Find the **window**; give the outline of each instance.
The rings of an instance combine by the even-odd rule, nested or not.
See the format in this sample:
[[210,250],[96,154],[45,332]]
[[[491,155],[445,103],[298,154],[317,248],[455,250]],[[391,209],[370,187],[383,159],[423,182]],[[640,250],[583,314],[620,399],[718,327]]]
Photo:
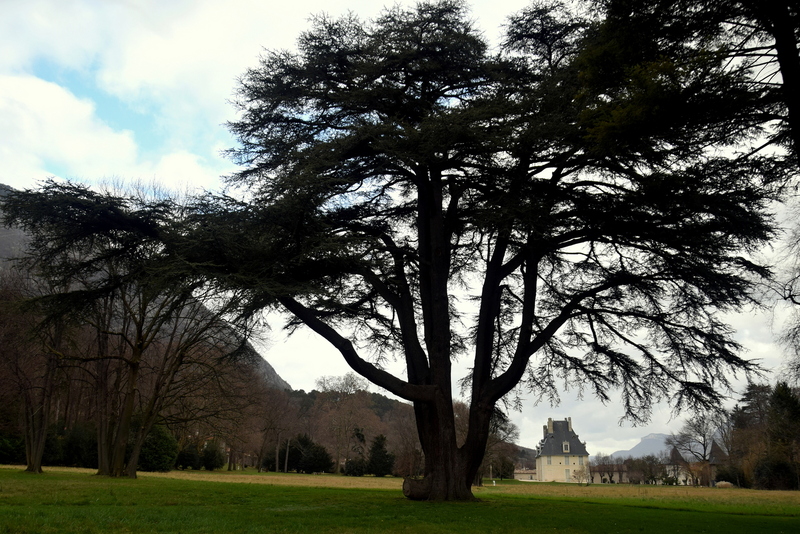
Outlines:
[[578,458],[579,462],[579,465],[584,465],[584,458],[583,456],[579,456]]
[[571,452],[570,451],[569,442],[563,442],[562,447],[562,452],[567,453]]
[[564,456],[564,465],[570,465],[569,456]]
[[551,465],[552,463],[552,458],[551,456],[547,456],[547,465]]

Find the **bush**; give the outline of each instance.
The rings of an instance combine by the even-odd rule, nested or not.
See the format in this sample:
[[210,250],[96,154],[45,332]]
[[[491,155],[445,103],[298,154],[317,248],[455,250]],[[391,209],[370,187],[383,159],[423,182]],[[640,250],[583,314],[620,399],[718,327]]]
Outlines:
[[25,452],[24,439],[19,436],[7,435],[0,435],[0,464],[25,464]]
[[281,448],[279,454],[279,461],[280,465],[276,468],[275,461],[275,455],[273,450],[271,453],[264,456],[262,463],[262,469],[266,471],[273,471],[277,472],[280,471],[283,465],[280,461],[283,461],[285,450],[285,448]]
[[90,423],[78,423],[68,432],[64,440],[62,451],[63,455],[63,465],[74,467],[94,468],[98,468],[98,453],[96,428]]
[[367,468],[368,472],[378,477],[383,477],[391,473],[394,463],[394,456],[387,451],[386,446],[386,436],[380,435],[373,440],[370,450],[368,464]]
[[[287,458],[287,443],[283,442],[280,447],[278,462],[279,464],[274,471],[297,471],[301,453],[296,444],[296,438],[289,440],[288,451],[288,461]],[[274,458],[270,458],[267,460],[270,466],[274,462]]]
[[196,444],[191,444],[183,448],[178,454],[176,461],[176,467],[179,469],[185,469],[190,468],[194,470],[198,470],[202,468],[202,461]]
[[210,471],[224,467],[225,463],[225,458],[224,454],[216,441],[212,441],[205,444],[205,446],[201,455],[201,462],[204,469]]
[[307,444],[305,442],[301,448],[301,456],[297,471],[307,473],[332,472],[334,462],[331,456],[324,447],[311,441],[309,437]]
[[[280,470],[286,465],[287,470],[308,473],[330,472],[333,468],[333,459],[324,447],[315,443],[307,434],[300,434],[289,441],[288,456],[288,464],[285,460],[287,452],[287,448],[286,443],[282,444],[279,453]],[[274,460],[270,460],[266,462],[271,466]]]
[[143,444],[139,459],[138,469],[144,471],[151,471],[166,472],[171,470],[174,466],[178,451],[177,439],[163,426],[155,425],[146,438]]
[[347,476],[354,476],[358,477],[363,476],[367,473],[367,461],[362,457],[358,457],[347,460],[345,464],[344,474]]
[[745,488],[749,488],[751,485],[743,470],[731,465],[724,465],[717,468],[715,479],[716,482],[729,482],[739,487]]
[[62,425],[57,423],[50,426],[47,431],[42,459],[42,464],[50,466],[64,465],[63,445],[65,440],[64,435],[64,430]]
[[765,458],[758,463],[754,470],[754,486],[759,489],[778,490],[793,490],[798,488],[798,481],[797,472],[794,465],[787,461],[781,459]]

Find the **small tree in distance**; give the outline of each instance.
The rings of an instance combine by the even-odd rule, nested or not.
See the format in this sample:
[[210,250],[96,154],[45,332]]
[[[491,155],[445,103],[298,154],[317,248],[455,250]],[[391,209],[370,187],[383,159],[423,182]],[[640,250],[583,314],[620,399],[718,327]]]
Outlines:
[[196,445],[197,444],[187,444],[184,448],[179,451],[175,462],[177,469],[185,469],[190,468],[194,470],[199,470],[202,466],[201,457]]
[[386,446],[386,437],[383,435],[377,435],[374,439],[370,447],[367,466],[367,472],[377,477],[383,477],[391,473],[394,465],[394,455],[388,452]]
[[139,469],[143,471],[149,471],[166,472],[172,470],[175,466],[176,459],[178,455],[178,443],[174,436],[170,433],[168,429],[160,425],[155,425],[149,433],[143,444],[141,453],[139,457]]
[[579,484],[584,484],[587,486],[592,482],[592,476],[591,465],[587,463],[576,468],[572,472],[572,478]]
[[225,463],[225,455],[219,445],[216,441],[211,441],[206,443],[201,454],[201,462],[204,469],[208,471],[212,471],[224,467]]

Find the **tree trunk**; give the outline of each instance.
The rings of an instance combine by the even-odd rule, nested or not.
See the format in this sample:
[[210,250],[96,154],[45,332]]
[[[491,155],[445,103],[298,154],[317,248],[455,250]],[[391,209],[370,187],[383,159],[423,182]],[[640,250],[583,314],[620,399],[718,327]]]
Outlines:
[[26,472],[42,474],[42,463],[50,417],[50,411],[55,379],[56,365],[52,355],[48,355],[46,363],[46,370],[39,387],[30,387],[23,391],[23,404],[25,428]]
[[139,370],[138,357],[137,357],[128,362],[129,370],[128,382],[122,412],[119,419],[116,433],[112,447],[110,476],[115,477],[122,477],[127,475],[125,468],[126,462],[126,450],[129,438],[137,390],[138,374]]
[[126,473],[128,478],[137,478],[138,461],[145,441],[150,432],[155,424],[156,418],[156,414],[149,414],[148,418],[142,421],[142,426],[136,434],[130,455],[129,455],[126,466]]
[[275,456],[275,471],[276,473],[280,472],[280,463],[279,456],[280,442],[281,444],[280,437],[280,433],[279,431],[276,435]]
[[109,361],[101,360],[96,363],[97,380],[96,384],[97,388],[97,393],[95,397],[97,420],[98,475],[106,476],[110,475],[111,466],[110,455],[111,433],[110,425],[111,417],[111,401],[108,384],[109,376]]
[[25,430],[26,472],[35,473],[39,474],[43,472],[42,467],[42,461],[47,433],[48,421],[47,412],[48,406],[39,405],[37,401],[31,398],[30,392],[25,392]]
[[775,41],[775,50],[779,65],[782,80],[781,95],[787,107],[787,121],[796,159],[800,156],[800,95],[800,60],[798,56],[797,42],[791,14],[788,3],[770,2],[764,2],[757,9],[757,13],[762,19],[762,23],[771,33]]
[[[403,485],[403,492],[406,497],[412,500],[445,501],[471,501],[476,500],[471,490],[471,481],[474,475],[468,473],[465,466],[457,461],[435,465],[431,470],[426,470],[426,474],[422,479],[406,478]],[[436,457],[454,460],[456,456],[449,453],[453,451],[438,450],[440,451],[432,451]],[[426,466],[430,455],[426,453]]]
[[467,446],[459,448],[456,441],[455,423],[451,400],[444,395],[438,395],[434,403],[415,403],[417,426],[425,458],[424,478],[420,479],[407,478],[402,486],[405,497],[414,500],[447,501],[469,501],[476,500],[471,490],[471,485],[482,459],[485,450]]

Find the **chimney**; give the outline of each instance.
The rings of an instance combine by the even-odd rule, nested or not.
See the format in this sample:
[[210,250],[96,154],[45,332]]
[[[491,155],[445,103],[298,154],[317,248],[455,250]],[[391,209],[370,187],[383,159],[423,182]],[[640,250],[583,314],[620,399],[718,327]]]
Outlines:
[[553,434],[554,433],[553,424],[553,420],[552,418],[548,418],[547,431],[549,434]]
[[567,417],[568,427],[569,431],[571,432],[573,431],[571,417]]

